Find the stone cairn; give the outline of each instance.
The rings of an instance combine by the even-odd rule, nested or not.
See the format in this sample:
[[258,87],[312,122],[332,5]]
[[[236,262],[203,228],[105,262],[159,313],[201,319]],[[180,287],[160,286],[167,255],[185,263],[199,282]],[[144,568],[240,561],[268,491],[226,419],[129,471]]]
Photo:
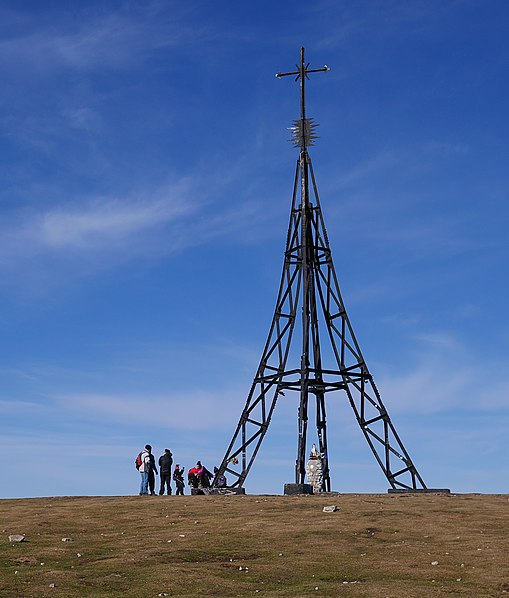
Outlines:
[[309,459],[306,465],[306,475],[308,482],[313,488],[313,493],[318,493],[322,492],[323,474],[323,461],[325,456],[318,451],[314,443],[311,450]]

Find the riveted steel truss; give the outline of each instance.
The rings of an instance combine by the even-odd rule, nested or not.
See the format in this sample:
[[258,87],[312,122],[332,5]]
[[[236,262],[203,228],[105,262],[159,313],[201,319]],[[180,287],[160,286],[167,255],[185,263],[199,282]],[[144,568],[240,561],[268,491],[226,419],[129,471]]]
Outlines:
[[[219,469],[229,475],[232,487],[242,487],[257,455],[280,397],[290,390],[299,394],[298,425],[298,442],[295,475],[295,483],[304,483],[307,452],[308,416],[310,401],[314,402],[315,423],[319,452],[325,455],[322,491],[331,491],[328,458],[326,408],[326,398],[341,393],[346,396],[362,432],[375,458],[393,489],[427,489],[394,427],[363,357],[344,305],[335,271],[312,166],[307,147],[311,143],[309,121],[305,115],[304,82],[309,72],[325,71],[329,68],[310,70],[304,62],[304,49],[301,49],[299,71],[277,75],[296,74],[301,83],[301,121],[294,128],[294,142],[300,149],[295,175],[283,270],[274,314],[261,359],[237,427]],[[300,362],[293,363],[291,347],[297,323],[300,330]]]

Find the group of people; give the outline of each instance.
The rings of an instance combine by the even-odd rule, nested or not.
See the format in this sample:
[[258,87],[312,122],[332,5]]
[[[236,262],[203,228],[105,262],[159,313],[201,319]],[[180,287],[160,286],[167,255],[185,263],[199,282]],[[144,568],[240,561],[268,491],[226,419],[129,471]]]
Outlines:
[[[165,449],[163,454],[159,458],[158,463],[159,467],[160,483],[159,495],[167,494],[172,495],[171,481],[175,482],[175,495],[184,495],[184,477],[185,469],[178,464],[172,469],[173,463],[173,457],[170,449]],[[147,444],[134,461],[141,476],[141,481],[139,495],[155,495],[155,477],[158,473],[155,457],[152,452],[152,446]],[[198,461],[195,467],[189,469],[187,478],[189,486],[197,489],[222,488],[227,486],[225,474],[219,474],[218,468],[214,466],[214,473],[212,473]]]

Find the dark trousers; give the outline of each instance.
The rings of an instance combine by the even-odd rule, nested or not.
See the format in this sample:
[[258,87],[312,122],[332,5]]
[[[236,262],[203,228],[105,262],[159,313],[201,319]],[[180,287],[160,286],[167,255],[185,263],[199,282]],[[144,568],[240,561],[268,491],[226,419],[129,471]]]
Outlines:
[[155,475],[154,470],[151,469],[148,474],[148,486],[150,494],[155,494],[154,488],[155,484]]
[[182,481],[176,481],[176,495],[184,495],[184,482]]
[[163,495],[165,486],[166,485],[167,490],[167,494],[170,495],[171,493],[171,488],[170,484],[171,476],[170,472],[167,473],[160,471],[160,488],[159,495]]

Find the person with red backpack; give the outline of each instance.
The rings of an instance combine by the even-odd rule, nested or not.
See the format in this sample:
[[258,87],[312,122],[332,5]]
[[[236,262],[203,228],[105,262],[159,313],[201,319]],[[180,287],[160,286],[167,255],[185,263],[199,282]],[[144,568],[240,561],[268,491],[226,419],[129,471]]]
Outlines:
[[151,468],[151,461],[150,456],[152,447],[148,443],[143,450],[139,453],[135,461],[136,467],[140,473],[141,477],[140,491],[138,495],[149,495],[148,486],[149,472]]

